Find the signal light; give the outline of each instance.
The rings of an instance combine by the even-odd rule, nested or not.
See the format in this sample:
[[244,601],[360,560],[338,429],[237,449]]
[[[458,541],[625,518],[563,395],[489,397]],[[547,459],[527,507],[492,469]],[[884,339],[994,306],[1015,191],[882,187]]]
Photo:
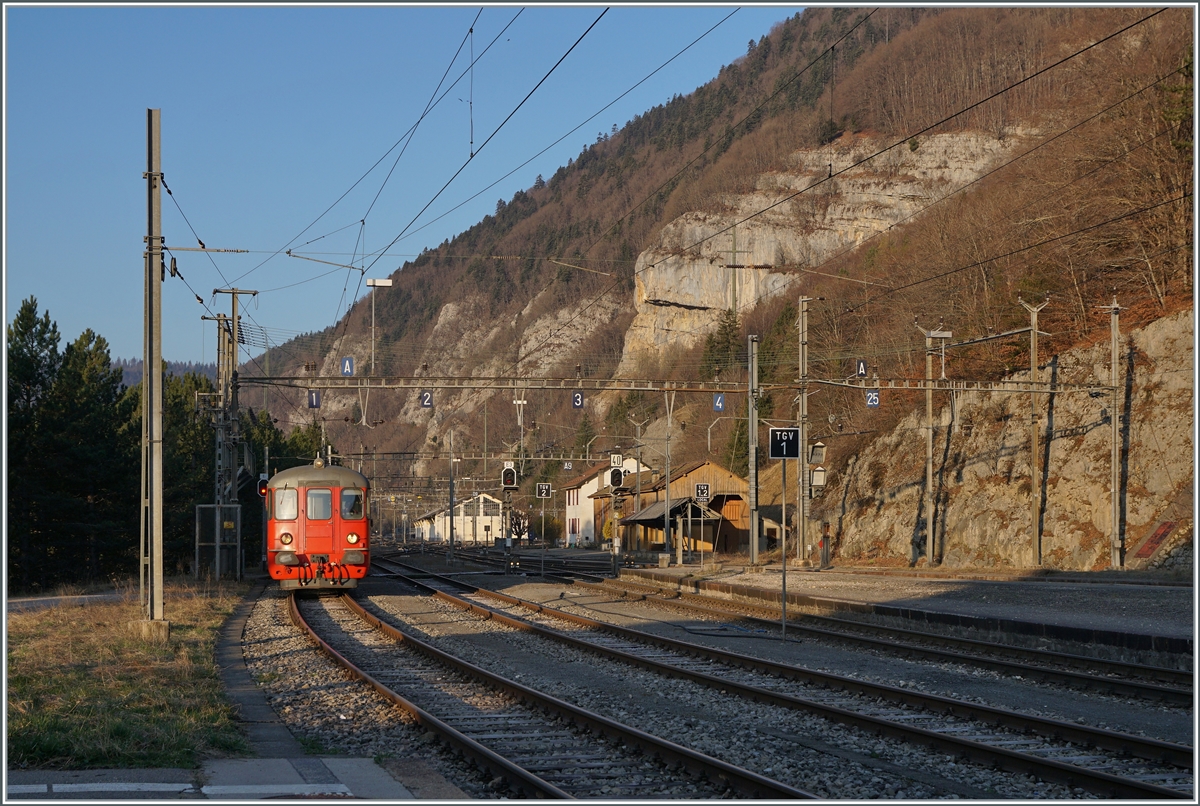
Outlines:
[[610,487],[616,488],[622,486],[623,482],[623,473],[621,468],[612,468],[610,471]]
[[519,485],[517,482],[517,473],[515,468],[507,467],[502,469],[501,480],[501,486],[505,489],[517,489]]
[[268,486],[268,476],[265,474],[260,474],[257,485],[257,491],[259,496],[265,498],[267,494]]

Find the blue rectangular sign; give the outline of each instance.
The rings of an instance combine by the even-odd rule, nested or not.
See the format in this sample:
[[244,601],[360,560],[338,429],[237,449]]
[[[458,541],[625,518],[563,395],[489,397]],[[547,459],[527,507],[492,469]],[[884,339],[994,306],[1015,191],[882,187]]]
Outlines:
[[341,372],[343,376],[354,376],[354,361],[353,357],[346,357],[342,359],[341,368]]
[[311,390],[308,390],[308,408],[319,408],[321,404],[321,394],[320,390],[315,389]]
[[714,393],[713,398],[713,412],[723,412],[725,405],[725,397],[724,393]]

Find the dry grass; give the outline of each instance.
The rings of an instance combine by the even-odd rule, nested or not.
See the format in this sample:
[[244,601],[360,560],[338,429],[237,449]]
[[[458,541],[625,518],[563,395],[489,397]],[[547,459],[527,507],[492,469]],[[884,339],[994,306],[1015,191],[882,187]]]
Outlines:
[[163,593],[172,633],[167,643],[146,642],[134,626],[143,619],[136,583],[121,590],[120,601],[54,607],[36,612],[10,614],[7,621],[8,763],[10,767],[75,769],[105,767],[196,767],[206,757],[247,753],[249,748],[234,721],[234,714],[223,693],[214,657],[217,630],[249,588],[246,583],[197,584],[190,581],[169,581]]

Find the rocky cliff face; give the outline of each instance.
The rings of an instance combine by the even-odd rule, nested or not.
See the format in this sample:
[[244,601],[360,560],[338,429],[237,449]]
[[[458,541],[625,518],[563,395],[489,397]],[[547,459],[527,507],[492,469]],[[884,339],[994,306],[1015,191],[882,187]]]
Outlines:
[[640,254],[636,263],[635,318],[627,334],[619,374],[634,374],[639,358],[673,345],[692,347],[715,329],[720,312],[731,308],[743,310],[787,291],[811,268],[912,216],[950,190],[975,179],[1016,146],[1018,138],[999,140],[978,134],[951,134],[931,136],[890,150],[861,167],[854,166],[889,144],[875,138],[847,136],[826,148],[796,151],[790,171],[759,176],[754,193],[724,199],[728,211],[721,214],[691,212],[663,227],[658,243]]
[[[638,377],[642,357],[657,358],[666,347],[692,347],[715,329],[720,313],[732,307],[743,310],[788,291],[804,277],[803,271],[909,217],[950,189],[979,176],[1017,144],[1017,139],[998,140],[977,133],[925,137],[915,148],[905,143],[860,168],[854,165],[888,145],[876,138],[848,136],[824,148],[796,151],[789,171],[759,176],[754,193],[724,198],[725,213],[691,212],[664,226],[657,243],[637,257],[634,299],[611,295],[592,302],[584,313],[573,307],[555,308],[535,296],[521,314],[508,321],[494,321],[485,302],[468,296],[443,306],[420,359],[441,374],[493,375],[513,372],[513,361],[521,355],[520,374],[544,375],[597,330],[633,307],[635,315],[626,335],[617,376]],[[479,396],[452,395],[429,417],[422,418],[416,399],[406,399],[401,415],[415,422],[427,420],[430,436],[439,430],[443,412],[453,409],[471,412]],[[369,344],[363,343],[359,354],[344,344],[342,354],[369,355]],[[489,347],[498,344],[515,344],[517,349],[499,354]],[[481,365],[477,357],[483,353],[493,357]],[[767,212],[745,220],[766,207]],[[330,354],[326,363],[340,359]]]
[[[1042,560],[1046,567],[1086,570],[1110,567],[1112,433],[1110,395],[1083,390],[1038,397],[1041,475],[1031,481],[1030,396],[1026,393],[961,393],[951,406],[944,393],[935,395],[934,486],[935,553],[949,567],[1030,567],[1036,563],[1031,527],[1031,497],[1037,495],[1042,516]],[[1127,565],[1138,567],[1158,561],[1164,551],[1137,556],[1139,547],[1165,522],[1172,524],[1162,550],[1191,541],[1194,467],[1193,310],[1187,310],[1135,331],[1122,340],[1118,427],[1120,496]],[[924,556],[925,439],[921,411],[853,458],[825,491],[814,512],[832,525],[836,555],[846,560],[888,564],[911,563]],[[1065,384],[1108,385],[1111,356],[1108,343],[1051,357],[1040,378]]]

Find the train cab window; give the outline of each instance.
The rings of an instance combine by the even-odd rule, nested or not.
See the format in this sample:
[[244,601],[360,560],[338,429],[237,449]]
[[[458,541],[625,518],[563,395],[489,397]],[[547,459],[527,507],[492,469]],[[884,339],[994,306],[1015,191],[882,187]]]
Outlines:
[[329,520],[332,516],[332,491],[328,489],[308,489],[307,494],[307,519],[312,520]]
[[281,489],[274,489],[274,499],[273,512],[275,520],[295,520],[297,516],[297,507],[298,501],[297,490],[293,489]]
[[341,492],[341,508],[340,510],[342,519],[362,519],[364,516],[364,501],[365,497],[363,489],[351,488],[344,488]]

